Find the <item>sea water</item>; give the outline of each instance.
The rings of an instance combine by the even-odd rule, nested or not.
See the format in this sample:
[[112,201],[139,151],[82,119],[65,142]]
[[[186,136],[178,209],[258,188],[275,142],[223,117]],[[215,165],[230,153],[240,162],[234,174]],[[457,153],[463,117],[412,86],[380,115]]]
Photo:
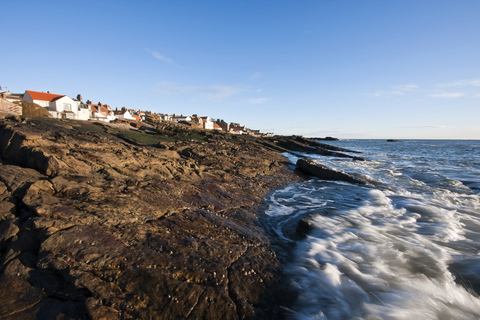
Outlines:
[[[292,319],[480,319],[480,141],[409,140],[398,142],[375,140],[348,140],[328,143],[336,146],[362,152],[361,156],[368,161],[355,161],[345,158],[307,155],[333,168],[377,182],[374,186],[362,186],[344,182],[324,181],[315,178],[290,185],[274,192],[266,199],[265,222],[278,247],[285,252],[285,271],[292,293],[297,294],[289,313]],[[294,229],[302,217],[311,220],[311,230],[305,238],[299,238]],[[287,155],[295,163],[297,156]]]

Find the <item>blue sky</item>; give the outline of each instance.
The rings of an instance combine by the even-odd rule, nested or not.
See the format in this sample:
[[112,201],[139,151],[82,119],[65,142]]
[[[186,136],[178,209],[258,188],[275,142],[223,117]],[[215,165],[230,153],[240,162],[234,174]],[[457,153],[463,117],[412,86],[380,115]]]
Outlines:
[[48,91],[74,97],[80,92],[84,98],[118,107],[137,108],[165,113],[206,115],[229,122],[239,122],[253,129],[280,134],[298,134],[317,137],[332,136],[342,138],[405,138],[480,139],[480,0],[444,1],[357,1],[310,0],[298,1],[198,1],[36,1],[2,0],[0,55],[0,86],[14,92],[27,90]]

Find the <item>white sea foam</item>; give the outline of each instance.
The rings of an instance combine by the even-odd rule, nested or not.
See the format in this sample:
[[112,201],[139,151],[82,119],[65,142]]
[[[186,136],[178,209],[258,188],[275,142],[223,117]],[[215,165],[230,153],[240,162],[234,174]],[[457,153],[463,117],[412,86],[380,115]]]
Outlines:
[[[267,212],[272,220],[272,226],[282,238],[289,242],[288,231],[301,217],[308,216],[314,228],[305,239],[297,243],[290,261],[284,270],[300,294],[293,306],[294,319],[480,319],[480,300],[477,295],[480,291],[480,194],[469,186],[480,185],[479,153],[476,162],[467,162],[460,152],[456,157],[451,148],[446,147],[438,151],[438,143],[434,142],[436,150],[426,150],[426,146],[421,147],[408,158],[398,152],[383,152],[381,144],[363,144],[376,152],[365,156],[373,161],[357,162],[346,159],[318,157],[319,161],[337,169],[365,176],[388,185],[390,190],[373,189],[344,183],[313,180],[292,185],[271,195]],[[392,144],[387,147],[408,149],[405,145]],[[441,160],[436,160],[434,152],[442,152]]]
[[[436,319],[444,315],[456,315],[457,318],[480,317],[480,301],[455,282],[448,269],[448,264],[452,257],[449,249],[436,244],[436,240],[451,241],[461,228],[457,223],[450,223],[454,215],[443,211],[445,224],[441,222],[436,214],[432,217],[434,209],[411,205],[408,209],[396,209],[388,197],[381,190],[373,190],[368,193],[369,198],[359,208],[334,216],[316,216],[313,221],[318,228],[302,243],[298,245],[295,255],[297,259],[287,269],[294,282],[301,290],[300,296],[295,305],[298,319],[309,318],[348,319],[348,318],[377,316],[383,319],[411,319],[420,315],[422,319]],[[418,221],[421,217],[431,220],[429,224],[439,224],[430,232],[422,233],[423,223]],[[434,238],[430,236],[442,229],[449,230]],[[410,216],[406,219],[397,220],[404,215]],[[465,307],[465,303],[479,308]],[[459,307],[451,307],[452,302]]]

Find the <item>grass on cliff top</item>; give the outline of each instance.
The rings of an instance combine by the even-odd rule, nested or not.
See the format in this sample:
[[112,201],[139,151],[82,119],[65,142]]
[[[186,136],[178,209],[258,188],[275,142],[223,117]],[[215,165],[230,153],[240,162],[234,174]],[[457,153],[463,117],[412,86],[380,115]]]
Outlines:
[[22,100],[22,101],[18,102],[18,103],[22,108],[22,115],[27,116],[40,116],[51,117],[51,114],[43,107],[37,104]]
[[147,146],[154,146],[160,143],[195,140],[200,142],[205,141],[207,137],[205,133],[194,131],[196,130],[188,130],[181,134],[165,134],[152,132],[148,133],[142,131],[112,126],[106,124],[95,122],[84,122],[79,129],[83,131],[91,132],[95,132],[103,134],[112,135],[124,140],[129,140],[135,142],[135,144]]
[[132,140],[141,145],[155,145],[162,142],[166,142],[187,141],[193,140],[201,142],[201,141],[205,141],[206,136],[195,132],[184,134],[186,135],[171,136],[158,133],[145,133],[140,131],[124,130],[119,130],[117,136],[121,137],[125,137]]

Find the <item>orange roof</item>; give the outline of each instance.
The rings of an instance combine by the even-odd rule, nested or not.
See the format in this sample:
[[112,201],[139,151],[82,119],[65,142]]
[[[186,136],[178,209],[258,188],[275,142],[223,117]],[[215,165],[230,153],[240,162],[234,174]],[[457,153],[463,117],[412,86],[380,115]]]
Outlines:
[[111,111],[108,108],[103,105],[99,106],[101,105],[94,104],[90,104],[91,108],[92,106],[92,111],[97,112],[105,112],[103,113],[107,114]]
[[140,116],[136,115],[132,115],[136,120],[137,121],[142,121],[142,118]]
[[60,98],[64,96],[65,95],[61,95],[48,93],[34,91],[26,90],[26,94],[27,92],[33,100],[51,101],[57,98]]

